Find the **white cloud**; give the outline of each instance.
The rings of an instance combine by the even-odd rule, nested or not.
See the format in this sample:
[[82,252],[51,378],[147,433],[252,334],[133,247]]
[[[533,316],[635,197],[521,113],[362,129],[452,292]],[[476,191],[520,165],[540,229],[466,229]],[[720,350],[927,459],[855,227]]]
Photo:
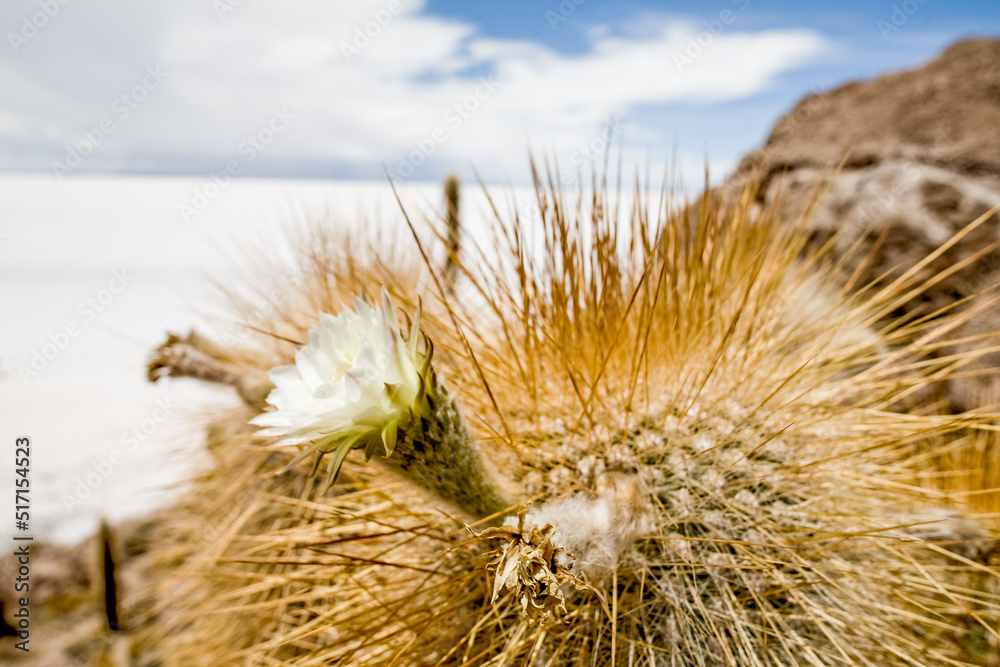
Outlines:
[[[486,37],[475,25],[424,15],[422,3],[400,0],[401,11],[393,16],[388,0],[337,3],[303,0],[274,3],[244,1],[221,17],[203,0],[156,0],[138,8],[128,0],[109,0],[100,4],[70,3],[14,55],[9,48],[0,59],[0,76],[5,92],[0,108],[0,146],[19,146],[0,166],[45,168],[65,154],[65,147],[107,115],[114,100],[137,84],[147,65],[158,65],[170,75],[88,158],[87,166],[127,168],[141,157],[212,166],[235,156],[239,143],[265,125],[274,108],[287,108],[297,119],[260,157],[263,165],[328,164],[365,171],[382,162],[391,167],[439,128],[445,133],[432,158],[440,164],[475,164],[488,178],[523,173],[527,143],[562,154],[598,137],[611,116],[627,117],[636,107],[677,103],[714,103],[743,98],[765,90],[781,75],[820,53],[827,42],[808,29],[741,33],[738,19],[710,39],[698,57],[680,67],[676,61],[702,29],[697,23],[664,16],[643,16],[641,32],[624,33],[600,25],[589,31],[590,51],[581,55],[563,55],[540,43]],[[648,124],[630,128],[625,138],[627,154],[670,145],[670,129]],[[0,24],[16,31],[23,17],[37,10],[35,2],[16,0],[0,8]],[[344,55],[345,47],[367,28],[374,34],[373,11],[385,24],[363,49]],[[484,99],[475,99],[480,76],[489,71],[500,86]],[[477,108],[464,118],[449,110],[464,102]]]

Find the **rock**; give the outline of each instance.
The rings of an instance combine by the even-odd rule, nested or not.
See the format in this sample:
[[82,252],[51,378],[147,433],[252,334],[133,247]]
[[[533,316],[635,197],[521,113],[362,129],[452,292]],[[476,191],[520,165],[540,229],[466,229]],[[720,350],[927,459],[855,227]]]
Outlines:
[[[847,253],[854,244],[862,243],[854,254],[859,264],[876,243],[876,253],[860,273],[861,285],[884,275],[891,280],[902,275],[961,230],[1000,202],[1000,177],[960,175],[940,167],[905,160],[884,160],[860,169],[844,169],[835,175],[817,168],[804,167],[788,172],[785,178],[774,180],[764,196],[772,198],[781,193],[786,217],[794,217],[807,206],[826,178],[828,189],[819,201],[809,221],[815,245],[826,243],[835,234],[839,234],[836,247],[839,254]],[[942,308],[958,299],[973,296],[989,285],[1000,265],[1000,251],[991,250],[976,262],[923,292],[918,298],[925,310]],[[995,214],[968,234],[916,275],[928,278],[983,249],[1000,238],[1000,218]],[[912,302],[907,311],[918,306]]]
[[[859,285],[882,277],[884,285],[903,275],[968,224],[1000,204],[1000,39],[957,42],[936,60],[918,69],[885,75],[874,80],[851,83],[829,92],[808,96],[776,124],[764,147],[748,155],[721,189],[728,196],[754,177],[764,178],[760,196],[768,201],[781,195],[786,218],[796,217],[826,187],[809,221],[814,244],[823,244],[839,233],[833,253],[838,259],[854,247],[849,266],[858,270]],[[1000,251],[990,246],[1000,240],[1000,216],[995,214],[914,275],[925,280],[983,250],[982,256],[896,308],[892,315],[914,315],[934,312],[1000,284]],[[1000,354],[974,362],[981,375],[951,382],[947,391],[954,410],[971,409],[1000,394],[1000,376],[989,369],[1000,366]],[[987,336],[1000,327],[1000,310],[991,309],[954,331],[952,337]],[[953,352],[1000,343],[983,339],[957,347]],[[986,296],[959,308],[988,305]]]
[[888,74],[870,81],[852,82],[830,92],[809,95],[776,124],[764,146],[745,157],[735,175],[744,176],[766,161],[770,174],[807,167],[835,166],[846,158],[846,168],[857,169],[889,160],[915,161],[936,166],[958,173],[1000,176],[1000,39],[978,39],[959,42],[949,48],[937,59],[915,70]]
[[[72,547],[40,542],[30,542],[30,577],[31,653],[27,657],[13,645],[18,640],[12,637],[0,638],[0,665],[15,661],[27,667],[76,667],[84,664],[99,667],[119,667],[130,664],[131,644],[135,635],[148,620],[148,603],[142,593],[153,584],[158,571],[148,552],[150,542],[163,533],[163,520],[160,514],[128,521],[114,528],[112,545],[120,540],[121,547],[115,549],[117,558],[116,578],[120,595],[119,610],[125,627],[122,632],[110,632],[105,606],[103,582],[103,539],[95,535]],[[12,553],[0,557],[0,598],[8,625],[17,624],[13,615],[18,601],[13,586],[18,564]]]

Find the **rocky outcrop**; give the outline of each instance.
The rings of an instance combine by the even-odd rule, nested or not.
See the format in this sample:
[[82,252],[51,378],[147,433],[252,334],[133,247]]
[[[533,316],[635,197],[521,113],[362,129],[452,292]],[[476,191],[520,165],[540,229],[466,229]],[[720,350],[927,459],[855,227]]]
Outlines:
[[[123,667],[133,664],[132,645],[149,609],[139,602],[140,594],[153,585],[159,572],[147,551],[151,540],[163,536],[163,513],[127,522],[115,528],[114,535],[123,541],[111,550],[120,566],[115,569],[114,577],[118,594],[126,593],[125,599],[119,598],[117,608],[125,623],[116,628],[110,627],[104,576],[104,547],[111,543],[111,535],[97,534],[72,547],[37,541],[18,543],[21,547],[28,545],[28,575],[19,575],[19,557],[12,551],[0,557],[0,606],[0,664],[16,664],[25,667]],[[17,614],[21,609],[21,598],[27,598],[29,619],[27,653],[16,646],[26,638],[11,633],[21,628]],[[28,577],[29,591],[17,592],[14,586],[16,576]]]
[[[829,92],[809,95],[777,123],[764,146],[745,157],[723,189],[730,192],[755,177],[763,177],[762,197],[772,199],[780,195],[789,218],[797,215],[821,190],[826,189],[809,222],[816,243],[825,243],[837,234],[834,253],[840,256],[851,248],[861,282],[899,277],[974,220],[1000,205],[1000,40],[970,40],[955,44],[936,60],[918,69],[886,75],[873,80],[851,83]],[[902,306],[896,314],[931,313],[1000,285],[1000,251],[992,245],[1000,241],[1000,218],[996,213],[918,273],[926,278],[981,252],[981,256]],[[977,375],[953,383],[948,392],[956,410],[966,409],[1000,398],[1000,376],[988,369],[1000,366],[1000,353],[975,362]],[[988,295],[974,300],[984,313],[954,332],[958,337],[987,336],[1000,329],[1000,309],[988,308]],[[981,338],[951,351],[968,351],[972,346],[1000,344]]]
[[788,169],[836,165],[846,159],[846,167],[856,169],[891,160],[917,161],[965,174],[1000,175],[1000,40],[979,39],[956,43],[935,60],[915,70],[888,74],[870,81],[852,82],[830,92],[809,95],[776,124],[764,146],[745,157],[736,171],[737,178],[766,161],[772,173]]

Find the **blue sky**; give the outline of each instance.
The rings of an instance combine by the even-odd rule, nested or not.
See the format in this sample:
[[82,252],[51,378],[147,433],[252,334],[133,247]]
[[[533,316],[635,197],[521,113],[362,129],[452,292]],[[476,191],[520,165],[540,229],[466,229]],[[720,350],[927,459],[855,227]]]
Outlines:
[[1000,10],[995,1],[769,2],[758,0],[675,2],[574,0],[485,2],[446,0],[363,0],[335,3],[318,0],[103,0],[8,0],[0,10],[0,92],[0,170],[48,172],[61,179],[96,172],[380,179],[385,167],[398,180],[436,180],[452,169],[468,177],[473,166],[489,180],[524,181],[527,149],[557,157],[574,172],[594,164],[609,132],[629,163],[664,163],[675,150],[683,177],[696,180],[706,161],[718,178],[767,137],[771,124],[807,93],[925,63],[959,38],[1000,36]]

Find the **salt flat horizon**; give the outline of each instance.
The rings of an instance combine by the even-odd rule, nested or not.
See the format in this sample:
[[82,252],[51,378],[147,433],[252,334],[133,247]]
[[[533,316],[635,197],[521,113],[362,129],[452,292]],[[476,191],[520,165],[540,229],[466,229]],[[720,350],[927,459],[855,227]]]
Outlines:
[[[80,176],[58,180],[43,174],[0,174],[0,301],[4,314],[0,331],[0,394],[4,448],[13,459],[14,439],[25,434],[32,439],[31,533],[37,538],[72,544],[92,533],[102,516],[113,522],[141,515],[169,502],[203,463],[203,428],[211,412],[237,400],[226,390],[168,379],[154,385],[146,382],[144,369],[149,354],[170,332],[209,327],[203,314],[220,312],[219,304],[206,294],[213,278],[225,282],[241,244],[273,243],[278,253],[289,222],[326,210],[332,218],[381,217],[391,221],[398,207],[384,183],[247,179],[232,181],[187,221],[179,209],[212,180],[195,177]],[[438,185],[401,184],[401,197],[439,199]],[[0,487],[13,489],[14,467],[0,466]],[[0,525],[0,534],[11,535],[13,521]]]
[[[0,328],[0,431],[12,458],[14,439],[26,435],[32,439],[31,533],[37,538],[72,544],[92,534],[102,516],[113,522],[143,515],[170,502],[204,463],[204,428],[212,412],[238,400],[226,389],[202,386],[192,381],[166,379],[153,386],[144,379],[147,358],[169,331],[183,333],[193,328],[217,334],[221,307],[211,288],[212,280],[235,286],[246,248],[262,247],[291,262],[287,230],[320,215],[332,224],[380,229],[400,239],[408,235],[398,203],[387,182],[274,179],[236,179],[215,191],[206,177],[83,175],[58,180],[48,175],[0,173],[0,300],[4,314]],[[411,218],[439,215],[444,205],[439,183],[401,183],[396,186]],[[481,229],[489,208],[478,184],[463,188],[463,221],[467,230]],[[513,194],[519,206],[530,205],[530,189],[490,188],[503,206]],[[192,203],[197,192],[209,194],[207,206],[186,217],[183,205]],[[14,467],[0,466],[0,489],[13,489]],[[4,521],[0,535],[11,536],[14,526]]]

